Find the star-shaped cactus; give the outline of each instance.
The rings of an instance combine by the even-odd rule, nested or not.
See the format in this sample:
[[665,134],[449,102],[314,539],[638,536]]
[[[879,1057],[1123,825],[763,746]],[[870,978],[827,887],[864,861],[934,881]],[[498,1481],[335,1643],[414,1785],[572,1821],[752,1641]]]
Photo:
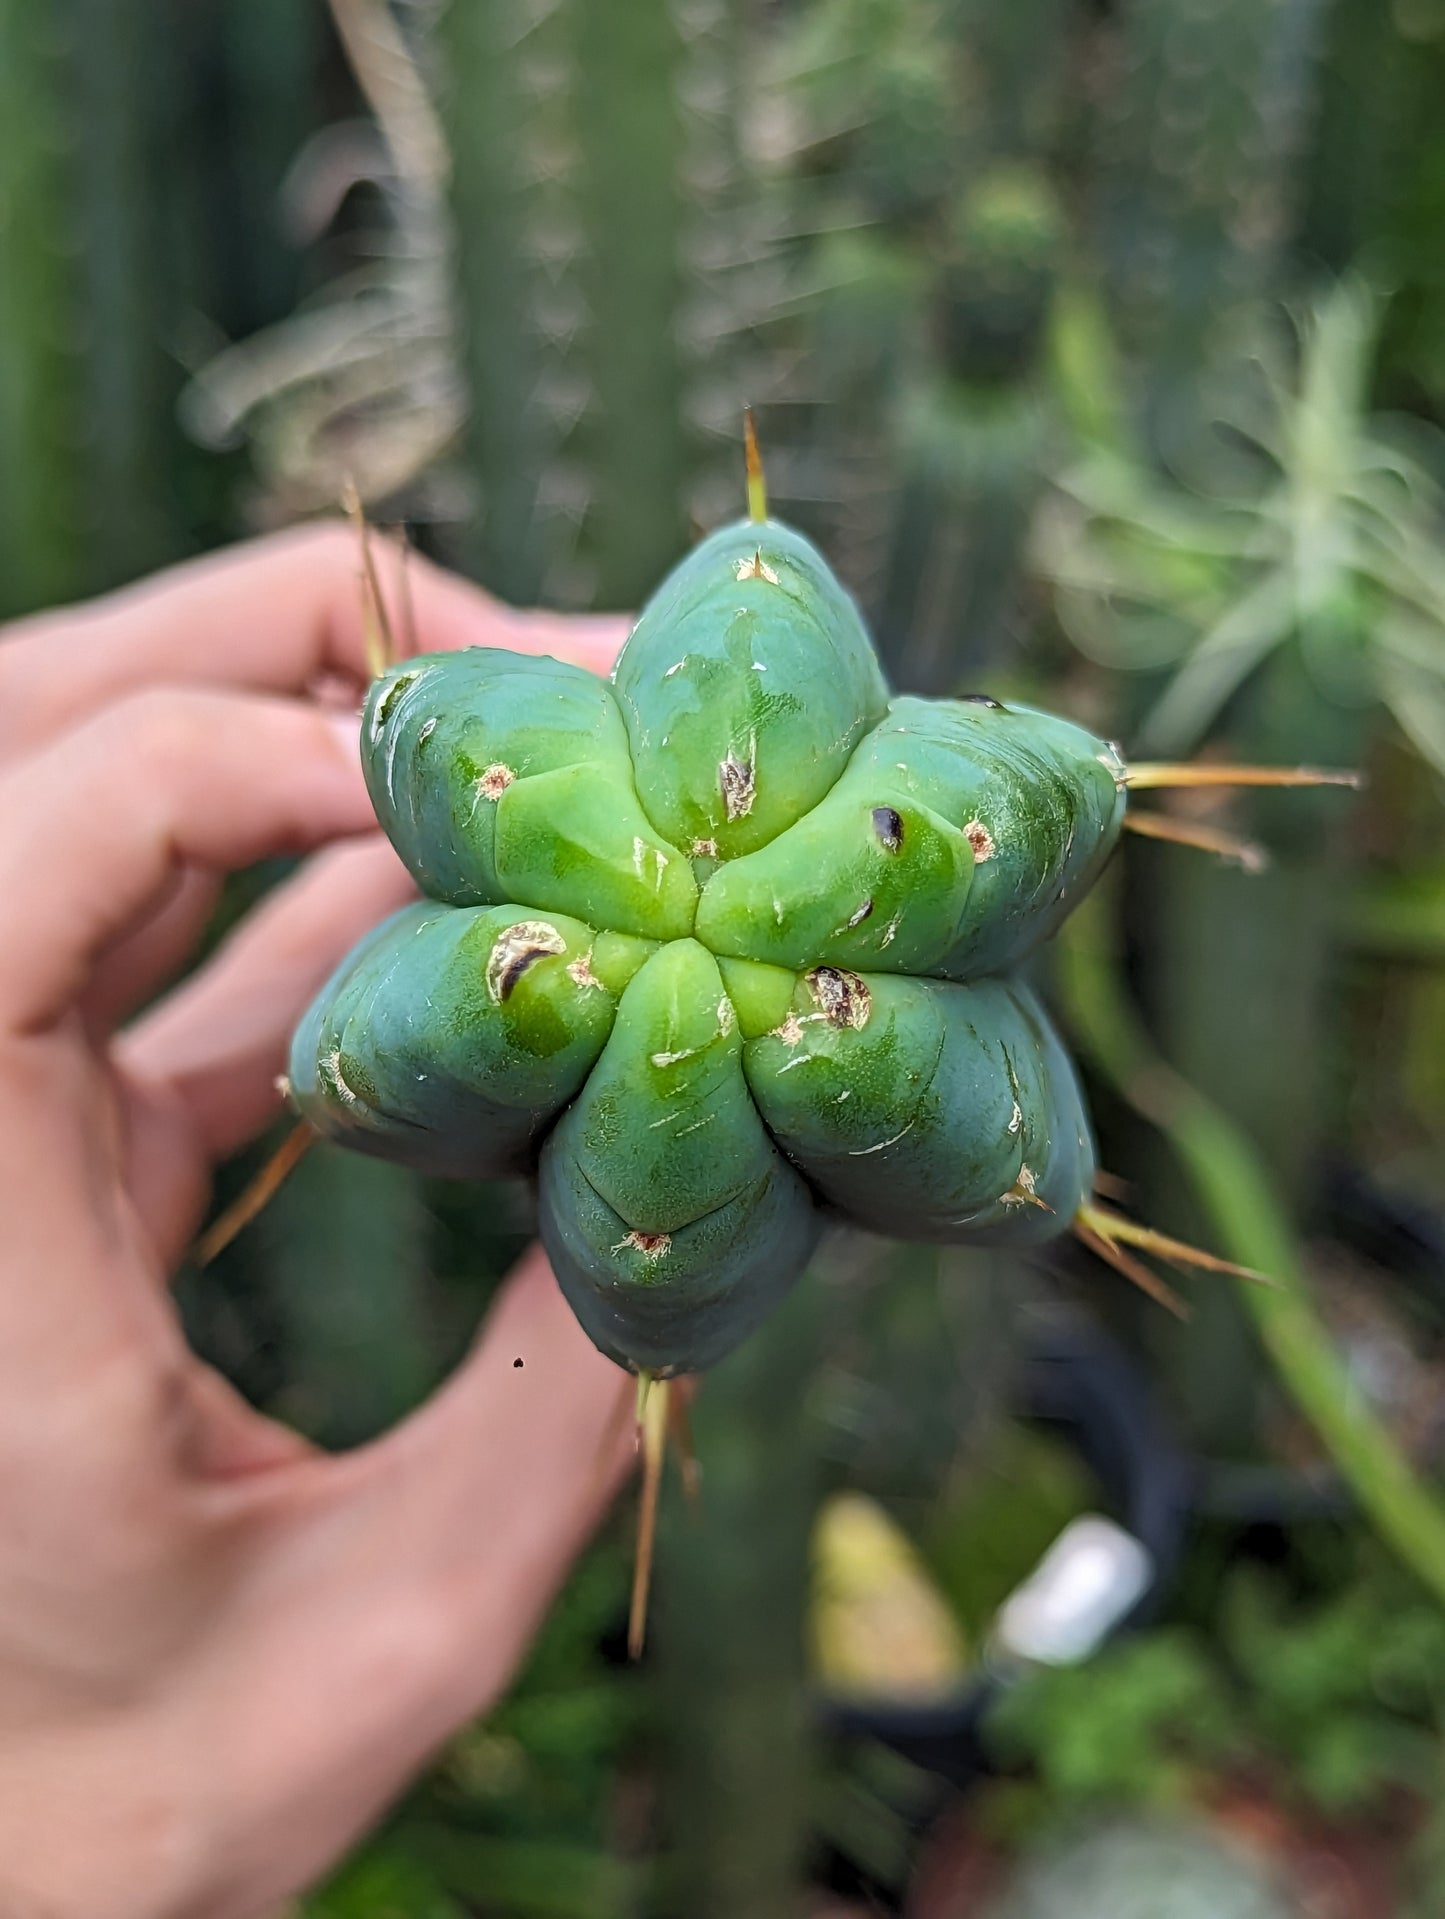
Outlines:
[[411,658],[375,680],[362,717],[363,762],[379,819],[427,898],[374,931],[325,987],[296,1034],[289,1077],[300,1112],[320,1133],[429,1172],[477,1178],[537,1170],[543,1237],[563,1289],[592,1340],[618,1361],[654,1376],[709,1367],[755,1328],[806,1263],[828,1208],[877,1232],[937,1241],[1034,1242],[1066,1230],[1088,1198],[1094,1170],[1090,1130],[1072,1067],[1036,998],[1009,970],[1056,927],[1099,872],[1123,821],[1125,768],[1110,744],[1048,713],[987,698],[890,700],[859,614],[817,551],[795,531],[765,518],[720,529],[678,565],[643,612],[608,682],[556,661],[485,649]]

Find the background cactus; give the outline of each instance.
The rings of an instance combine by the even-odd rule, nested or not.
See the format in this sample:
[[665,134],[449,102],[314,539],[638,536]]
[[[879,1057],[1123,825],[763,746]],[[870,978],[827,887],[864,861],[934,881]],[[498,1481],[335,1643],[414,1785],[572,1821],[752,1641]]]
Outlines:
[[178,514],[168,471],[181,449],[170,406],[177,384],[164,341],[177,316],[162,246],[161,154],[154,106],[164,100],[164,32],[157,16],[72,3],[40,11],[10,0],[0,13],[0,161],[6,182],[0,222],[0,610],[13,613],[122,580],[176,552]]

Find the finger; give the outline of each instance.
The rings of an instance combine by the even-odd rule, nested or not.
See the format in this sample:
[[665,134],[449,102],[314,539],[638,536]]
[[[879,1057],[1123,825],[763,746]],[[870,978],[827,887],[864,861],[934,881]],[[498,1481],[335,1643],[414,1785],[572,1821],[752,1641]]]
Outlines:
[[205,966],[113,1043],[112,1051],[126,1096],[126,1182],[164,1271],[172,1269],[194,1237],[209,1196],[209,1166],[264,1130],[283,1107],[276,1081],[285,1068],[291,1034],[305,1007],[351,946],[376,923],[415,894],[409,877],[380,834],[317,855],[299,875],[279,888],[247,919]]
[[277,1517],[266,1566],[249,1588],[248,1611],[203,1704],[208,1723],[228,1727],[217,1790],[224,1791],[235,1845],[263,1849],[276,1879],[259,1891],[277,1898],[318,1871],[368,1823],[444,1736],[497,1697],[570,1563],[598,1521],[630,1454],[630,1440],[616,1448],[612,1471],[601,1480],[592,1468],[628,1379],[593,1349],[570,1315],[539,1252],[534,1250],[507,1285],[468,1363],[432,1403],[382,1442],[353,1455],[302,1469]]
[[164,691],[130,697],[0,779],[0,1022],[0,1029],[22,1034],[45,1027],[82,995],[101,953],[141,922],[187,864],[228,872],[272,854],[299,852],[366,829],[373,820],[353,740],[314,709],[296,702],[192,691]]
[[182,1101],[214,1157],[232,1152],[276,1116],[281,1101],[274,1082],[284,1070],[291,1035],[306,1006],[351,947],[383,918],[415,896],[415,886],[388,843],[378,834],[321,853],[244,921],[209,962],[118,1039],[115,1054],[128,1076],[154,1088],[162,1087]]
[[[34,618],[8,629],[0,654],[0,760],[30,751],[143,685],[179,684],[296,693],[334,676],[359,688],[367,679],[358,548],[348,529],[333,523],[287,532],[189,563],[98,601]],[[422,559],[407,562],[418,643],[426,651],[480,644],[530,652],[550,652],[602,672],[608,671],[628,625],[620,616],[577,619],[515,611]],[[400,549],[380,538],[375,543],[382,590],[393,608],[401,606]]]
[[222,884],[218,875],[195,866],[179,870],[151,915],[99,957],[94,975],[84,997],[83,1012],[88,1031],[102,1037],[178,973],[197,943],[216,906]]

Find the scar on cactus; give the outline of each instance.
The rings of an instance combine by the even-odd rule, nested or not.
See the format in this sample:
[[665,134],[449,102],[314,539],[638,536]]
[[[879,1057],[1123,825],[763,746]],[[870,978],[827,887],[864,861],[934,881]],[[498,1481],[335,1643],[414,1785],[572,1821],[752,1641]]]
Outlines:
[[[593,1343],[639,1378],[635,1415],[645,1471],[630,1639],[640,1649],[662,1456],[684,1427],[674,1375],[706,1371],[760,1326],[805,1266],[829,1216],[904,1239],[1030,1247],[1073,1235],[1172,1311],[1183,1309],[1147,1259],[1256,1276],[1149,1230],[1096,1199],[1093,1134],[1069,1053],[1017,969],[1093,884],[1129,819],[1130,792],[1151,786],[1314,785],[1353,777],[1304,769],[1127,766],[1110,743],[1059,717],[982,693],[935,701],[890,696],[859,612],[815,547],[770,517],[752,415],[745,416],[748,517],[709,535],[682,560],[644,609],[607,682],[560,661],[487,648],[400,657],[359,498],[346,492],[360,551],[363,632],[372,675],[361,726],[362,763],[377,816],[425,897],[369,933],[320,991],[292,1039],[287,1092],[301,1122],[241,1200],[214,1223],[195,1250],[208,1259],[259,1209],[316,1136],[438,1176],[484,1179],[519,1172],[537,1179],[541,1234],[563,1293]],[[1228,836],[1148,814],[1144,830],[1241,856]]]

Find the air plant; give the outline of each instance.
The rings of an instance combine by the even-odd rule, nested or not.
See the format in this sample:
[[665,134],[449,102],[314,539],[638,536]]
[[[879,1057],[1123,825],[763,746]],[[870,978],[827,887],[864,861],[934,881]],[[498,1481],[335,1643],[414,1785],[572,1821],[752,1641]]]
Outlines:
[[332,0],[331,11],[372,118],[327,129],[313,138],[294,164],[286,195],[294,227],[307,239],[322,234],[355,188],[376,189],[381,217],[359,240],[375,257],[332,281],[296,314],[224,349],[197,371],[183,397],[183,418],[195,439],[217,448],[248,440],[259,472],[268,516],[287,518],[331,508],[349,479],[366,501],[403,502],[420,518],[461,510],[438,484],[417,485],[455,443],[466,410],[455,359],[451,311],[447,147],[413,50],[385,0]]
[[1343,281],[1298,320],[1298,354],[1260,351],[1252,384],[1233,383],[1217,417],[1232,456],[1200,471],[1192,488],[1164,478],[1129,453],[1121,441],[1097,442],[1060,474],[1054,498],[1040,519],[1037,547],[1041,568],[1054,581],[1059,617],[1079,649],[1110,666],[1165,673],[1168,681],[1141,725],[1145,750],[1172,753],[1192,750],[1225,720],[1232,703],[1274,658],[1293,648],[1307,683],[1325,703],[1364,715],[1372,705],[1385,709],[1428,762],[1445,773],[1445,492],[1435,466],[1442,451],[1418,422],[1396,422],[1369,413],[1367,401],[1380,302],[1360,281]]

